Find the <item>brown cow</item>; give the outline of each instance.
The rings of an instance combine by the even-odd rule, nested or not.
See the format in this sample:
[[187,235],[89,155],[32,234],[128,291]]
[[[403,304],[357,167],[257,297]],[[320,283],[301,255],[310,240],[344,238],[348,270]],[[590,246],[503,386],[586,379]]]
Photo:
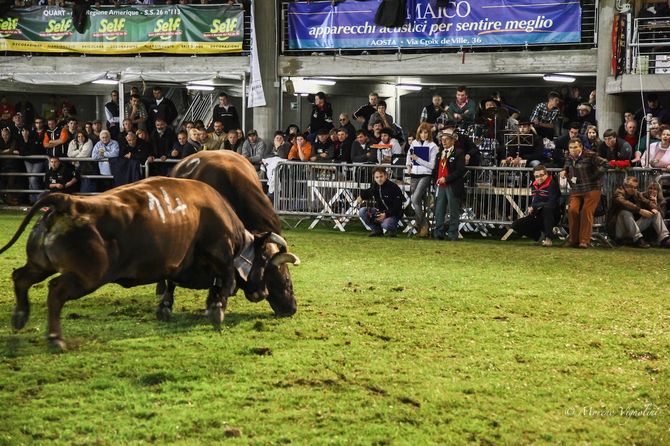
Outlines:
[[[172,171],[171,176],[198,180],[209,184],[228,200],[247,230],[254,234],[270,232],[281,234],[281,223],[270,200],[264,192],[255,169],[245,157],[232,151],[219,150],[217,151],[203,151],[189,156],[177,164]],[[277,316],[292,316],[298,308],[294,307],[288,312],[282,302],[295,301],[290,274],[286,265],[282,265],[277,268],[269,267],[264,276],[267,293],[256,292],[248,286],[246,281],[238,278],[238,285],[244,290],[247,300],[258,301],[266,298]],[[173,302],[174,286],[169,284],[164,293],[159,283],[156,294],[164,294],[157,312],[159,319],[169,319]]]
[[267,232],[281,233],[281,223],[273,207],[272,203],[264,192],[255,169],[247,159],[238,153],[228,150],[218,150],[216,151],[202,151],[189,156],[177,164],[172,171],[171,176],[181,178],[186,178],[199,180],[210,185],[229,201],[247,230],[254,233]]
[[[16,241],[36,212],[44,206],[51,208],[34,226],[27,243],[27,264],[13,272],[16,301],[12,324],[18,330],[27,322],[29,314],[28,288],[56,273],[61,273],[49,282],[48,303],[48,339],[51,346],[60,349],[65,348],[60,325],[60,312],[66,301],[87,295],[107,283],[115,283],[128,287],[169,279],[185,287],[210,289],[207,304],[210,318],[216,327],[221,325],[228,296],[235,290],[235,275],[246,276],[250,288],[257,292],[264,288],[263,278],[266,270],[284,262],[299,262],[298,258],[285,252],[285,241],[275,234],[268,233],[256,238],[246,230],[226,200],[210,186],[198,181],[168,178],[151,178],[94,196],[83,197],[54,193],[39,200],[30,210],[12,239],[0,252],[4,252]],[[280,303],[287,309],[295,308],[294,300]]]

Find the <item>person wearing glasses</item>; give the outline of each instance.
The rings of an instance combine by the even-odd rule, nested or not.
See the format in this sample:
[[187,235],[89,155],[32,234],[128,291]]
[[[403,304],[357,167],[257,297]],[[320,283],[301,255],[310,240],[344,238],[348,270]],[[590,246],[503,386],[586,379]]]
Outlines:
[[534,181],[530,184],[532,200],[525,216],[513,222],[512,228],[516,233],[531,238],[543,246],[548,247],[553,246],[553,229],[558,219],[559,207],[560,189],[557,180],[552,177],[547,171],[544,165],[538,165],[533,168]]
[[338,131],[341,127],[342,128],[346,129],[348,135],[354,135],[356,134],[356,130],[354,126],[351,122],[347,114],[342,112],[339,116],[339,124]]
[[651,227],[656,235],[658,246],[664,248],[670,248],[670,234],[665,224],[661,213],[657,204],[648,199],[638,191],[639,182],[636,177],[629,176],[624,179],[623,185],[616,188],[612,196],[612,202],[609,208],[606,221],[608,232],[613,235],[618,242],[632,242],[634,247],[643,248],[649,248],[650,244],[645,240],[642,232]]

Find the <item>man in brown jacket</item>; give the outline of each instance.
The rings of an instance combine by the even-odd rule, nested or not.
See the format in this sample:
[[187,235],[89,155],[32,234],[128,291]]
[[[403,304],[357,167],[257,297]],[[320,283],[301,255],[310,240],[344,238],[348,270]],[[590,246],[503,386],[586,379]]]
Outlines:
[[599,202],[601,194],[602,180],[608,162],[593,152],[584,149],[582,141],[578,138],[574,138],[569,141],[569,154],[565,161],[564,170],[559,174],[566,179],[571,187],[569,198],[568,207],[569,237],[568,235],[567,245],[584,249],[588,248],[591,236],[595,210]]
[[614,235],[617,240],[632,240],[634,246],[641,248],[649,248],[650,246],[644,239],[642,232],[651,226],[656,234],[659,247],[670,248],[670,235],[656,204],[647,199],[638,190],[638,180],[632,176],[627,176],[624,181],[623,186],[618,187],[613,193],[612,200],[607,216],[607,224],[608,232]]

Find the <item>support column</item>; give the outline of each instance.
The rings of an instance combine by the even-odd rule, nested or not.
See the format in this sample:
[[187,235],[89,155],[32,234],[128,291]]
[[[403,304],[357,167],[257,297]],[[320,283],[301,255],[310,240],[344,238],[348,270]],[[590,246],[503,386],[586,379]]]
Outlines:
[[[266,107],[254,107],[253,112],[253,128],[257,130],[260,137],[264,139],[268,145],[272,143],[274,131],[278,129],[280,112],[279,105],[279,88],[274,86],[277,79],[277,41],[278,37],[277,24],[280,19],[276,14],[272,14],[270,9],[263,3],[255,1],[255,24],[260,71],[266,102]],[[245,132],[252,128],[248,126]]]
[[616,0],[601,0],[598,13],[598,40],[597,63],[596,88],[596,117],[601,138],[603,133],[607,129],[611,129],[618,130],[621,121],[625,106],[622,96],[607,94],[606,91],[607,78],[612,75],[611,70],[612,44],[612,40],[611,36],[614,16],[618,12],[615,7]]

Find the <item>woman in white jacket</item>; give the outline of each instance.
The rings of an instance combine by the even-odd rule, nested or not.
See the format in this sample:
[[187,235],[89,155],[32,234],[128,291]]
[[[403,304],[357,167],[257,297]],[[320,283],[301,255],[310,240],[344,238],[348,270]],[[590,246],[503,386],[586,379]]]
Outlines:
[[70,142],[67,153],[67,156],[71,158],[90,158],[92,153],[93,145],[92,141],[90,140],[85,132],[79,129],[76,134],[75,138]]
[[[93,143],[85,131],[80,130],[76,132],[75,138],[70,143],[68,147],[67,154],[68,158],[91,158],[93,147]],[[95,180],[85,177],[88,175],[98,174],[98,171],[96,163],[89,161],[74,162],[79,175],[85,175],[81,179],[81,187],[80,191],[84,193],[92,193],[97,191]]]
[[418,128],[416,134],[416,138],[412,143],[408,151],[406,166],[411,179],[410,182],[410,190],[412,206],[415,213],[415,227],[417,228],[419,237],[425,238],[429,236],[429,226],[423,210],[423,202],[431,183],[433,170],[435,166],[436,159],[439,148],[433,141],[432,129],[430,124],[422,123]]

